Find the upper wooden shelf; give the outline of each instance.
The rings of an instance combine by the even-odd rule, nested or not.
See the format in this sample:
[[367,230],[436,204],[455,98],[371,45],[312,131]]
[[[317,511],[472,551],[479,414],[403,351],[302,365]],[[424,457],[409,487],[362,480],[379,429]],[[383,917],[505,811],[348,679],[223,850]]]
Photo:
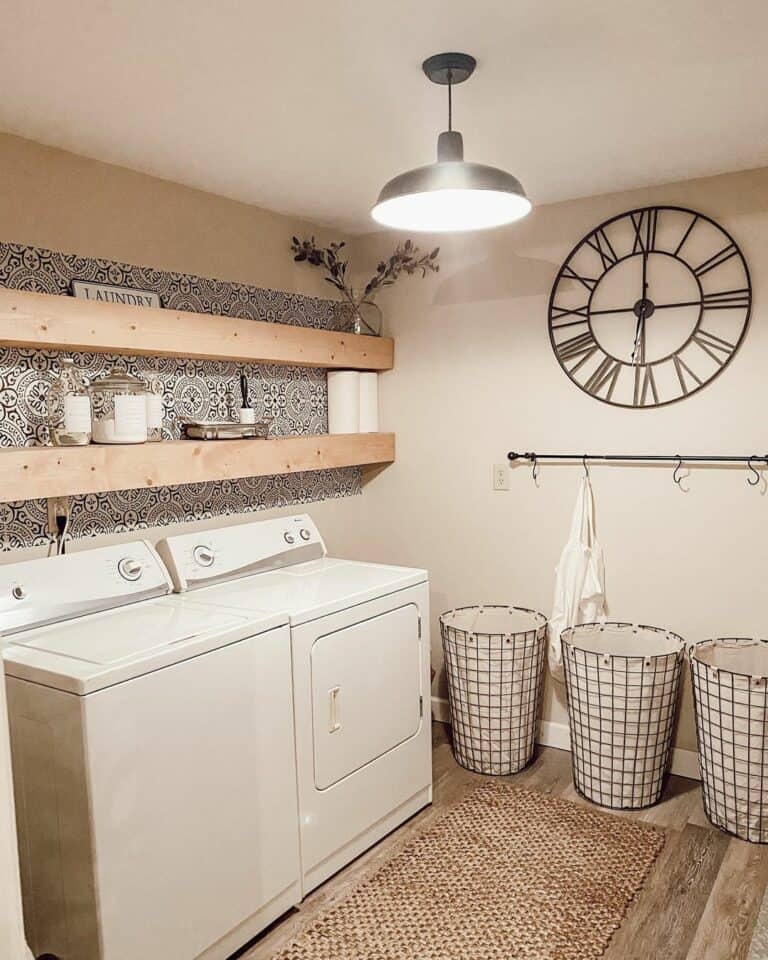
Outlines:
[[92,445],[81,447],[28,447],[0,449],[0,502],[58,497],[130,489],[293,473],[343,467],[391,463],[395,457],[395,436],[390,433],[370,433],[217,441],[178,440],[134,445]]
[[93,302],[69,297],[0,288],[0,345],[147,356],[173,356],[194,359],[237,360],[247,362],[329,368],[348,368],[379,371],[392,369],[394,346],[392,339],[356,335],[283,324],[173,310]]

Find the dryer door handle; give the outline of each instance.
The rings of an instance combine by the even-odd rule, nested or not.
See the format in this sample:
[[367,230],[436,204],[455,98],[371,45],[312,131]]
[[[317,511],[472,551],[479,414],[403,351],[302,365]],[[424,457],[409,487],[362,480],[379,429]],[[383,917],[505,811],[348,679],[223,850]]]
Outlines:
[[340,690],[340,686],[335,686],[329,690],[329,733],[333,733],[341,729],[340,708],[339,702]]

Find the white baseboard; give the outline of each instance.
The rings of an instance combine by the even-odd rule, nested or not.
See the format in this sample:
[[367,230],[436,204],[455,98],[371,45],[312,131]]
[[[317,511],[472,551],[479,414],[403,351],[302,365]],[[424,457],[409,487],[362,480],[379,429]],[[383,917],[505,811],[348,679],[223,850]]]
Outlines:
[[435,721],[448,724],[450,723],[449,704],[447,698],[443,698],[432,696],[431,700],[432,710],[432,716]]
[[[538,741],[542,745],[570,751],[570,738],[567,724],[543,720],[541,724]],[[700,775],[697,752],[679,748],[673,748],[672,754],[671,773],[680,776],[697,780],[701,779]],[[432,696],[432,714],[435,721],[446,723],[450,723],[448,699]]]

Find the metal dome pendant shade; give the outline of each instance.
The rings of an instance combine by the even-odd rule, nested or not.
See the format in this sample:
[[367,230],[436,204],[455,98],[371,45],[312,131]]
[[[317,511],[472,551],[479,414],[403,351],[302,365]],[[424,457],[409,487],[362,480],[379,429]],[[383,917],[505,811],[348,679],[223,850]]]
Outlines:
[[469,78],[477,64],[474,58],[466,54],[448,53],[433,56],[424,61],[423,70],[431,82],[448,85],[449,128],[438,137],[437,162],[411,170],[392,179],[383,188],[371,213],[374,220],[388,227],[412,231],[435,232],[458,232],[490,228],[513,222],[525,216],[532,208],[519,181],[512,175],[497,168],[464,160],[462,135],[452,129],[452,86]]

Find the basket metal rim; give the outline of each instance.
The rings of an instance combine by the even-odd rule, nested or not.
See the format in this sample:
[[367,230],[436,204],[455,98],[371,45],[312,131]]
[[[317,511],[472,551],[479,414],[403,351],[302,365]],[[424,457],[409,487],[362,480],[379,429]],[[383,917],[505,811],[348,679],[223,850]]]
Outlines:
[[724,642],[728,642],[735,647],[741,644],[752,646],[763,644],[768,646],[768,640],[755,637],[717,637],[695,642],[687,646],[691,667],[692,679],[695,685],[697,678],[697,671],[700,670],[705,673],[717,675],[722,674],[750,681],[768,681],[766,674],[746,673],[706,663],[697,656],[698,648]]
[[[540,631],[545,630],[548,624],[548,618],[541,612],[530,608],[509,604],[471,604],[450,609],[440,614],[439,621],[441,629],[450,630],[465,637],[526,637],[532,634],[538,635]],[[491,632],[479,630],[469,630],[447,623],[445,619],[454,614],[469,611],[480,611],[487,610],[507,610],[531,615],[537,622],[527,629],[503,633],[497,631]]]
[[[567,648],[571,653],[578,652],[605,660],[619,660],[627,662],[640,661],[646,663],[657,660],[665,660],[671,657],[680,659],[685,653],[687,648],[686,641],[678,634],[673,631],[651,625],[626,621],[596,621],[577,625],[562,630],[560,638],[563,649]],[[572,638],[578,637],[579,631],[602,631],[607,628],[638,631],[645,631],[658,634],[674,642],[678,648],[665,653],[649,654],[630,654],[598,652],[578,645]]]

